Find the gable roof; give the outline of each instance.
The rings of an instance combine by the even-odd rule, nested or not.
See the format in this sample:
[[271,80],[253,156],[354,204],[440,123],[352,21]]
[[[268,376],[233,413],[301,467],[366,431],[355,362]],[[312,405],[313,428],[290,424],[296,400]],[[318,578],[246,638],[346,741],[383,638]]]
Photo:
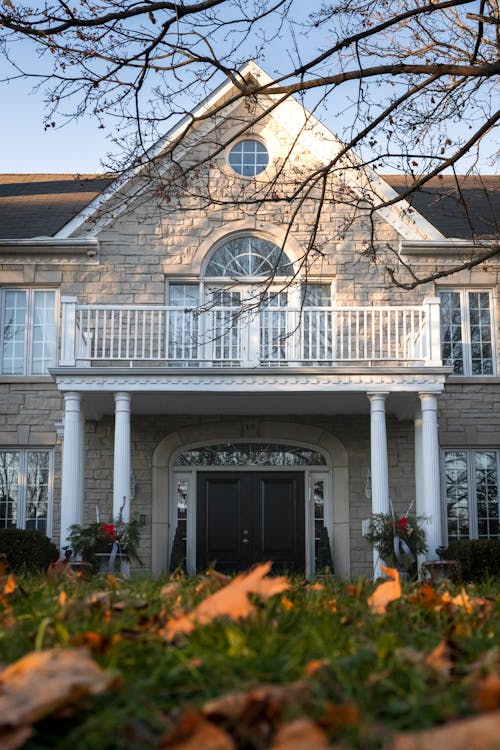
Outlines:
[[[112,183],[114,177],[106,175],[35,174],[0,174],[0,239],[19,239],[54,236],[57,232]],[[410,204],[441,232],[445,237],[462,239],[487,238],[498,234],[498,224],[500,213],[500,176],[458,176],[445,175],[440,179],[434,178],[419,191],[409,198]],[[382,175],[383,179],[399,193],[410,185],[410,177],[403,175]],[[456,181],[464,200],[460,202]]]
[[0,174],[0,239],[20,239],[53,236],[110,184],[114,177],[103,175],[59,174]]

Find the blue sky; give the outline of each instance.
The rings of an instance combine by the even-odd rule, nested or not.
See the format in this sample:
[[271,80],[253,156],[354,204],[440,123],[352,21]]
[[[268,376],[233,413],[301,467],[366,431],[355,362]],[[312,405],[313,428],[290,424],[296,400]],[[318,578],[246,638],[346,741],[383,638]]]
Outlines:
[[[9,83],[1,83],[7,72],[7,63],[0,56],[0,98],[3,116],[0,122],[0,172],[7,173],[45,172],[50,173],[90,173],[104,171],[101,162],[108,152],[116,152],[116,147],[109,139],[110,128],[108,120],[106,129],[101,129],[96,119],[92,117],[84,117],[76,121],[65,121],[60,117],[56,117],[57,127],[44,130],[44,90],[35,91],[33,81],[19,79]],[[275,67],[286,66],[286,59],[290,52],[290,41],[285,35],[267,50],[263,66],[271,76]],[[13,49],[16,57],[32,69],[41,69],[41,63],[34,56],[33,49],[28,42],[18,42]],[[347,115],[329,108],[327,112],[318,112],[319,119],[326,117],[325,124],[342,137],[342,126],[348,124]],[[317,45],[327,42],[327,36],[313,40],[300,36],[301,53],[306,57],[315,54]],[[485,162],[481,166],[483,172],[492,172],[492,167]],[[342,88],[342,97],[346,93]]]

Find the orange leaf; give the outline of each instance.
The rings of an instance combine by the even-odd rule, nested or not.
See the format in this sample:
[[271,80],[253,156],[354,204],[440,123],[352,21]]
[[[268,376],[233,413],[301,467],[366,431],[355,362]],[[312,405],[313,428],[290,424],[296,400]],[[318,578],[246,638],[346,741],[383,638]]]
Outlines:
[[347,727],[354,727],[360,725],[360,715],[358,707],[353,703],[336,704],[331,702],[326,705],[325,710],[319,721],[322,727],[331,735],[335,734]]
[[114,678],[106,674],[92,659],[87,650],[64,649],[57,648],[29,653],[0,672],[0,716],[5,718],[1,721],[10,727],[17,727],[34,723],[44,716],[68,704],[79,702],[83,696],[101,693],[112,685]]
[[328,742],[325,733],[312,721],[308,719],[298,719],[285,725],[278,730],[269,749],[270,750],[306,750],[327,750],[331,747]]
[[284,709],[290,706],[296,706],[305,696],[308,684],[304,681],[296,681],[283,685],[262,685],[243,691],[227,694],[206,703],[203,707],[203,714],[213,722],[231,726],[237,732],[241,726],[251,726],[256,727],[264,722],[274,724],[280,719]]
[[210,723],[199,714],[192,710],[184,710],[181,716],[173,735],[162,738],[156,746],[160,750],[235,750],[235,746],[231,738],[226,732]]
[[451,671],[453,664],[450,654],[450,650],[447,641],[443,640],[425,657],[425,663],[436,671],[446,675]]
[[310,677],[314,676],[316,673],[325,667],[331,665],[331,660],[327,657],[319,659],[314,659],[308,662],[305,666],[304,671],[307,676]]
[[401,597],[401,589],[399,573],[396,569],[381,566],[381,570],[392,579],[379,585],[375,590],[367,602],[373,612],[377,614],[384,614],[389,603]]
[[16,580],[14,576],[15,575],[9,574],[5,583],[3,593],[6,595],[10,594],[14,592],[17,586]]
[[399,734],[395,736],[391,750],[440,750],[444,749],[461,750],[498,750],[499,744],[500,711],[487,714],[476,717],[453,722],[433,729],[412,733]]
[[170,619],[162,633],[168,641],[172,641],[177,635],[190,633],[198,626],[211,623],[214,619],[225,616],[235,620],[248,617],[255,612],[255,608],[248,598],[249,594],[253,594],[265,599],[289,589],[290,585],[285,577],[280,576],[267,579],[265,578],[271,567],[272,563],[268,562],[257,566],[250,571],[239,575],[223,588],[205,598],[191,613],[177,616]]
[[479,710],[485,712],[500,709],[500,676],[497,674],[490,674],[478,682],[476,689],[475,703]]

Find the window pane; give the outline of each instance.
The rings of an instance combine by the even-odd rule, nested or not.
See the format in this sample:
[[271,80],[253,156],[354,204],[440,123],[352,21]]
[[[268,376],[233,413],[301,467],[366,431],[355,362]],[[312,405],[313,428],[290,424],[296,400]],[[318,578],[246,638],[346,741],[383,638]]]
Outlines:
[[324,456],[312,449],[281,444],[235,443],[228,443],[189,449],[184,451],[178,455],[175,461],[176,466],[234,466],[243,465],[266,466],[314,466],[327,465]]
[[327,569],[333,573],[333,565],[329,535],[326,527],[324,521],[325,484],[324,480],[314,480],[313,485],[314,515],[314,538],[315,572],[321,572]]
[[218,248],[212,256],[207,266],[205,275],[209,277],[218,277],[271,276],[275,275],[282,276],[289,276],[293,274],[293,268],[286,254],[282,249],[271,242],[251,235],[233,238]]
[[2,316],[2,342],[3,346],[2,359],[2,370],[3,374],[22,375],[25,371],[25,336],[27,301],[27,294],[23,291],[12,291],[8,290],[4,292]]
[[489,374],[493,373],[492,345],[491,328],[490,303],[489,293],[485,292],[468,292],[469,306],[470,325],[471,345],[471,373],[474,375]]
[[445,488],[448,528],[448,537],[449,541],[469,536],[469,514],[467,456],[467,451],[445,451]]
[[186,569],[187,539],[187,512],[188,482],[185,480],[177,480],[176,485],[176,503],[177,521],[172,550],[170,564],[170,570],[174,571],[179,568]]
[[171,364],[184,366],[198,357],[198,316],[191,311],[199,305],[199,287],[195,284],[171,284],[169,288],[169,304],[181,309],[168,312],[168,356]]
[[29,451],[27,455],[26,509],[26,529],[39,529],[45,533],[47,529],[48,507],[49,479],[49,463],[50,455],[48,451]]
[[242,140],[232,148],[229,155],[229,163],[232,169],[238,174],[244,176],[254,176],[259,174],[264,171],[268,164],[269,158],[266,147],[258,141],[251,139]]
[[0,527],[12,527],[17,525],[18,496],[19,490],[19,453],[10,451],[0,451]]
[[331,305],[331,284],[312,283],[308,283],[304,285],[302,289],[304,306],[317,307],[327,307]]
[[462,343],[462,331],[461,316],[460,293],[451,291],[440,291],[439,296],[441,300],[441,341],[443,365],[452,366],[455,374],[463,374],[464,370]]
[[32,364],[32,374],[38,374],[45,373],[49,367],[55,363],[56,357],[56,333],[55,310],[55,293],[50,291],[34,292],[33,309],[33,341]]
[[478,537],[497,537],[499,528],[498,517],[498,481],[497,458],[496,451],[475,451],[474,456],[475,482],[477,509],[478,527]]

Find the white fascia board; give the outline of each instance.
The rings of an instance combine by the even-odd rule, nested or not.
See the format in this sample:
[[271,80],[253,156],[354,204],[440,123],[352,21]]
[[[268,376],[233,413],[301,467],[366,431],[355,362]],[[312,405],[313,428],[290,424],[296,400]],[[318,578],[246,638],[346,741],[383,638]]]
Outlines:
[[[473,254],[480,250],[488,250],[488,248],[493,248],[496,243],[490,239],[467,240],[467,239],[448,238],[440,241],[402,240],[400,247],[401,253],[405,255],[442,255]],[[492,258],[487,262],[497,260],[500,258]]]
[[[338,137],[291,96],[270,113],[277,123],[286,130],[324,165],[329,164],[339,153],[344,145]],[[395,229],[404,240],[444,240],[444,236],[404,199],[392,205],[376,209],[377,213]],[[346,165],[345,174],[349,186],[361,197],[365,197],[367,192],[371,193],[376,201],[383,203],[398,197],[398,193],[371,168],[362,164],[361,160],[351,151],[346,155],[354,166]],[[168,145],[179,138],[192,121],[192,117],[201,117],[234,89],[234,84],[228,79],[194,109],[193,113],[185,116],[152,147],[149,153],[150,158],[157,158]],[[141,163],[118,178],[54,236],[62,238],[68,237],[92,217],[102,204],[113,197],[121,189],[140,175],[145,166]],[[243,78],[252,76],[263,86],[272,84],[274,80],[254,62],[250,61],[239,69],[239,75]],[[118,216],[111,211],[99,224],[93,225],[93,233],[101,230]],[[265,94],[273,100],[280,99],[279,94]],[[228,113],[234,108],[230,106]]]
[[20,239],[0,239],[0,254],[13,255],[20,255],[28,253],[35,254],[85,254],[90,256],[94,256],[98,253],[99,247],[99,240],[96,238],[74,238],[62,239],[51,237],[40,237],[42,238]]

